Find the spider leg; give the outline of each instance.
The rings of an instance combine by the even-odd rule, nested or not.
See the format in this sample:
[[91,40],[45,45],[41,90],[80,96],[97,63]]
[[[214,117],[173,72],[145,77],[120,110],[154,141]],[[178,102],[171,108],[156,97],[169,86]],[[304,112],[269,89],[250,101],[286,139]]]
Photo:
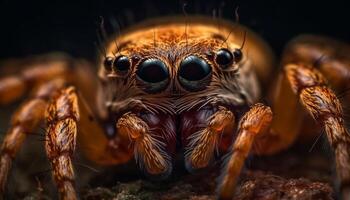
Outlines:
[[230,152],[226,165],[221,175],[220,181],[218,187],[219,199],[226,200],[231,200],[234,194],[234,190],[239,177],[239,175],[246,159],[250,151],[256,135],[261,134],[266,131],[272,119],[272,113],[270,108],[261,104],[256,104],[240,119],[238,130],[238,134],[236,139],[231,147]]
[[[74,185],[74,171],[72,161],[77,142],[87,158],[96,163],[104,165],[119,164],[127,162],[132,158],[133,152],[128,148],[127,143],[123,138],[118,138],[108,139],[101,125],[83,98],[76,92],[74,87],[69,87],[61,90],[59,94],[53,97],[48,107],[46,116],[47,122],[47,127],[46,142],[45,146],[47,155],[52,167],[53,178],[58,188],[60,199],[77,199],[77,196]],[[146,148],[146,151],[151,150]]]
[[350,199],[350,135],[346,128],[344,123],[342,106],[339,100],[335,94],[327,85],[324,77],[317,69],[295,64],[287,64],[285,67],[285,72],[294,92],[298,96],[301,103],[309,113],[324,129],[327,135],[328,140],[335,153],[336,168],[341,184],[343,196],[344,199]]
[[[150,126],[141,118],[135,114],[129,112],[124,114],[121,118],[119,118],[116,124],[117,130],[121,140],[122,140],[126,143],[132,144],[134,148],[134,153],[135,159],[138,163],[142,169],[144,169],[147,174],[153,176],[151,177],[164,178],[171,174],[172,168],[172,163],[171,159],[170,150],[175,144],[175,138],[168,138],[171,140],[167,140],[165,136],[157,134],[157,132],[152,132]],[[170,137],[174,137],[176,135],[172,133]]]
[[79,111],[77,99],[74,88],[72,86],[60,91],[60,93],[54,97],[48,106],[46,117],[47,121],[47,128],[45,149],[52,168],[53,176],[55,182],[58,188],[60,199],[67,199],[72,200],[77,198],[74,186],[74,172],[72,162],[72,157],[74,153],[76,145],[77,126],[77,122],[79,119]]
[[[64,74],[65,76],[69,70],[69,66],[67,64],[66,60],[57,59],[53,60],[44,60],[46,61],[41,60],[29,62],[29,67],[23,70],[19,71],[18,75],[12,75],[6,76],[0,79],[0,105],[8,104],[24,95],[26,91],[30,90],[32,88],[55,78],[63,78]],[[25,63],[22,64],[25,65]]]
[[[21,105],[13,117],[11,125],[5,137],[1,148],[0,157],[0,193],[4,194],[8,175],[12,162],[23,143],[27,135],[33,133],[38,126],[40,122],[44,121],[46,108],[51,97],[68,83],[73,84],[79,88],[79,90],[87,100],[85,104],[93,105],[95,100],[96,85],[96,79],[91,70],[90,64],[83,60],[73,59],[67,56],[62,56],[58,54],[51,54],[47,55],[43,55],[33,58],[18,59],[13,62],[2,62],[3,66],[12,66],[1,69],[5,72],[5,76],[0,79],[0,105],[4,105],[10,103],[26,94],[28,90],[33,90],[32,97]],[[82,139],[81,145],[88,155],[88,158],[99,163],[108,160],[112,162],[118,162],[125,161],[127,156],[121,154],[126,151],[118,151],[118,156],[106,153],[105,149],[97,148],[94,144],[102,146],[107,142],[102,128],[97,125],[97,117],[92,117],[92,112],[97,112],[89,110],[89,115],[83,117],[81,124],[84,130],[91,129],[82,133],[80,139]],[[91,142],[88,135],[92,130],[96,131],[93,136],[95,142]],[[96,121],[91,122],[92,118]],[[16,73],[15,76],[10,74]]]
[[37,127],[39,123],[43,121],[48,101],[53,94],[63,87],[64,83],[63,79],[54,79],[54,80],[42,85],[34,92],[32,97],[21,105],[14,115],[12,119],[11,126],[6,135],[3,142],[1,147],[0,160],[0,193],[3,193],[4,191],[7,178],[11,165],[12,161],[15,157],[16,154],[22,145],[27,135],[32,133]]
[[[265,134],[259,135],[255,141],[253,151],[257,154],[272,154],[288,147],[297,139],[307,137],[304,130],[306,128],[314,127],[314,122],[309,122],[302,107],[304,107],[313,119],[325,130],[329,142],[335,153],[336,166],[338,175],[341,183],[343,198],[345,199],[350,198],[350,136],[345,126],[343,112],[341,104],[334,92],[328,85],[327,80],[335,91],[339,92],[350,85],[349,79],[350,71],[349,67],[350,61],[348,54],[350,47],[343,43],[325,37],[307,36],[308,35],[295,38],[286,48],[282,61],[284,67],[274,90],[273,101],[272,107],[275,115],[270,130]],[[320,131],[318,128],[314,128],[314,134]]]
[[[227,148],[227,145],[224,144],[226,140],[221,139],[226,135],[231,136],[234,128],[235,122],[235,117],[233,113],[229,110],[224,107],[219,107],[219,110],[212,114],[206,121],[205,127],[198,130],[194,133],[192,129],[184,128],[183,132],[183,142],[185,145],[185,160],[186,168],[190,171],[202,169],[207,167],[214,158],[215,152],[218,148]],[[193,126],[194,123],[182,123]],[[187,135],[186,132],[190,132],[191,135],[184,137]],[[229,141],[231,141],[232,137],[230,137]],[[185,119],[188,120],[194,120],[192,119]]]
[[[289,147],[298,139],[306,141],[315,138],[315,134],[319,134],[320,130],[312,118],[305,114],[304,110],[299,102],[299,97],[292,89],[285,70],[282,70],[278,77],[277,83],[273,85],[270,96],[272,100],[272,108],[274,113],[274,117],[270,131],[263,135],[258,136],[259,138],[254,145],[254,153],[259,154],[269,155],[276,153]],[[282,60],[282,67],[290,63],[299,64],[313,68],[317,68],[328,81],[335,92],[342,93],[345,89],[350,87],[350,83],[349,79],[350,73],[350,58],[348,54],[350,51],[350,46],[346,44],[333,39],[319,36],[306,35],[302,35],[291,41],[287,46],[284,52]],[[348,101],[344,101],[344,105],[349,105]],[[346,96],[348,100],[350,96]]]
[[11,62],[7,62],[3,63],[4,71],[8,68],[15,68],[16,75],[11,74],[0,78],[0,105],[5,105],[14,101],[21,97],[32,88],[36,87],[49,81],[58,78],[64,78],[66,81],[75,85],[82,91],[89,102],[95,99],[96,78],[94,76],[91,70],[92,68],[89,63],[83,60],[73,59],[67,56],[63,56],[59,54],[51,54],[47,55],[43,55],[33,58],[27,58],[16,60],[16,64],[11,64]]

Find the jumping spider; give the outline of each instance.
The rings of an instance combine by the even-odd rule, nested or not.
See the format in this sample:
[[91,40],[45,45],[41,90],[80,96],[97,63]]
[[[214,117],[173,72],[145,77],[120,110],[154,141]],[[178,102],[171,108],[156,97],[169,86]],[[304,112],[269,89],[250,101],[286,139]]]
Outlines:
[[[88,159],[102,165],[117,165],[125,163],[134,158],[148,177],[165,178],[171,175],[174,157],[181,147],[184,153],[184,162],[188,171],[192,172],[206,168],[220,155],[228,154],[218,187],[218,199],[232,199],[235,187],[245,160],[249,153],[260,155],[271,155],[287,148],[304,135],[299,134],[306,116],[305,111],[314,118],[324,130],[335,154],[336,167],[344,199],[350,199],[350,136],[344,124],[342,106],[330,86],[336,91],[344,88],[347,83],[350,59],[348,54],[350,47],[338,41],[325,37],[305,35],[293,39],[286,47],[281,62],[283,68],[276,80],[270,80],[274,67],[274,57],[268,45],[255,33],[240,25],[222,20],[200,17],[178,17],[148,21],[126,30],[106,43],[105,50],[100,56],[98,79],[87,69],[88,64],[76,61],[58,60],[45,60],[33,61],[32,66],[15,76],[4,77],[0,81],[0,102],[4,105],[22,96],[26,91],[35,88],[33,94],[17,111],[1,147],[0,174],[0,190],[4,192],[7,177],[11,164],[27,135],[33,132],[40,122],[45,120],[47,128],[45,144],[47,156],[52,168],[52,173],[61,199],[77,199],[74,183],[75,178],[72,161],[77,141]],[[266,97],[271,97],[271,108],[259,102]],[[264,95],[262,88],[271,90]]]

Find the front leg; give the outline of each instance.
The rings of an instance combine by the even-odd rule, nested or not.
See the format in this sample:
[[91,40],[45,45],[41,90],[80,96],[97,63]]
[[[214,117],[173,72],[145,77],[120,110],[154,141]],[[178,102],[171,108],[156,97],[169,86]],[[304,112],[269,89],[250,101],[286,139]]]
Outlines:
[[[136,114],[128,112],[118,119],[116,125],[120,141],[127,144],[132,144],[134,151],[134,156],[140,167],[145,173],[153,178],[165,178],[169,176],[172,171],[172,158],[176,143],[174,126],[171,125],[172,121],[171,118],[163,117],[159,120],[155,120],[156,116],[150,114],[151,117],[139,116]],[[166,133],[162,130],[168,131]]]
[[191,172],[206,168],[211,164],[214,159],[215,155],[215,151],[221,150],[226,151],[230,142],[232,138],[235,125],[235,118],[234,113],[224,107],[220,106],[216,112],[212,113],[212,110],[203,109],[197,112],[194,116],[190,113],[188,114],[184,114],[182,118],[182,140],[185,147],[185,164],[187,169]]
[[270,108],[261,104],[256,104],[242,117],[239,123],[238,132],[237,137],[230,149],[230,156],[229,156],[224,169],[219,180],[218,191],[219,199],[224,200],[232,200],[234,193],[236,184],[238,180],[241,170],[248,155],[250,151],[256,135],[263,133],[267,130],[272,120],[272,113]]

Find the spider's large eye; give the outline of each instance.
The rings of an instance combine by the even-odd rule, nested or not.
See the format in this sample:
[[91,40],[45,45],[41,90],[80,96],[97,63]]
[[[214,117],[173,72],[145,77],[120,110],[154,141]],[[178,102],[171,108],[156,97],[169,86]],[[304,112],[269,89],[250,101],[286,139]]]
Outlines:
[[142,81],[145,90],[151,92],[158,92],[165,88],[167,84],[169,81],[169,72],[167,67],[164,62],[158,59],[154,58],[150,58],[143,61],[139,64],[136,72],[138,79]]
[[204,89],[208,84],[210,80],[211,70],[212,70],[209,64],[203,59],[193,55],[191,55],[187,57],[180,63],[179,72],[179,80],[182,86],[191,91],[196,91]]
[[225,49],[220,49],[216,54],[215,62],[222,68],[224,68],[224,69],[228,67],[232,64],[234,60],[234,56],[233,55],[229,50]]
[[128,71],[131,65],[131,63],[130,59],[126,56],[122,56],[124,55],[117,57],[116,59],[113,63],[113,69],[117,72],[119,72],[124,73]]

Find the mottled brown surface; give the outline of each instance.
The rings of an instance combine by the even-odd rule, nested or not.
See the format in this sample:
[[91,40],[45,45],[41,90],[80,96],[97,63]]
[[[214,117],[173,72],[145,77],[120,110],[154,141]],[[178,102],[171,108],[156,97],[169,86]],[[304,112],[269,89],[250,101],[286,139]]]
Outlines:
[[[334,180],[332,172],[332,159],[326,155],[319,152],[324,150],[324,145],[319,141],[311,152],[308,152],[308,148],[294,148],[288,151],[272,157],[258,157],[252,158],[247,162],[247,166],[251,169],[246,169],[242,175],[241,180],[235,194],[235,199],[257,199],[261,200],[272,199],[293,199],[297,200],[302,199],[332,199],[336,197],[336,192],[332,189]],[[80,190],[80,197],[87,200],[96,199],[115,199],[119,200],[146,199],[177,200],[183,199],[198,200],[203,200],[214,199],[216,180],[218,173],[216,170],[196,175],[191,175],[179,168],[169,180],[162,182],[156,182],[141,178],[137,175],[118,169],[112,169],[105,171],[95,172],[92,181],[90,179],[90,186],[85,185]],[[54,196],[50,193],[50,198],[46,196],[49,191],[46,187],[50,182],[49,178],[41,178],[43,189],[41,193],[37,189],[26,194],[19,195],[18,197],[22,197],[26,196],[26,199],[39,199],[44,197],[49,200]],[[78,180],[83,181],[87,178],[82,175],[83,168],[76,164],[76,168],[80,171]],[[132,170],[129,166],[125,170]]]
[[285,179],[281,177],[270,174],[266,174],[261,172],[251,172],[247,174],[249,178],[240,188],[238,194],[235,199],[254,199],[258,200],[287,199],[294,199],[298,200],[307,199],[332,199],[332,188],[327,184],[319,182],[313,182],[309,180],[303,178],[295,179]]
[[[118,183],[114,186],[110,188],[99,187],[91,189],[84,189],[81,194],[81,198],[87,200],[110,199],[123,200],[130,199],[149,199],[172,200],[190,199],[191,200],[214,200],[215,196],[212,192],[215,187],[210,180],[213,176],[209,176],[201,180],[201,185],[197,182],[191,182],[191,180],[181,180],[176,182],[163,184],[158,184],[147,181],[141,180],[125,183]],[[257,171],[250,171],[245,174],[249,177],[240,186],[237,190],[234,199],[241,200],[248,200],[252,199],[259,200],[278,200],[283,199],[304,200],[325,200],[332,199],[332,188],[327,184],[319,182],[313,182],[304,178],[296,179],[285,179],[281,177]],[[29,195],[27,198],[39,199],[40,193],[39,192]],[[47,196],[41,195],[42,198]]]

